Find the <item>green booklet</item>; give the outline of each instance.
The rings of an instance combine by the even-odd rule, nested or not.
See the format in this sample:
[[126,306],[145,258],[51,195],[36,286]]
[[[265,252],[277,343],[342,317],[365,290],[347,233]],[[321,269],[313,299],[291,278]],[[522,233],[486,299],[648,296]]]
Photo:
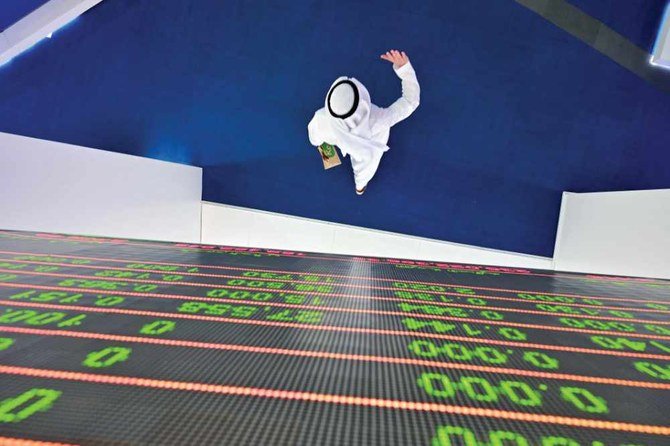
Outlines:
[[327,143],[323,143],[318,149],[321,155],[324,167],[326,170],[341,164],[341,161],[337,153],[336,146]]

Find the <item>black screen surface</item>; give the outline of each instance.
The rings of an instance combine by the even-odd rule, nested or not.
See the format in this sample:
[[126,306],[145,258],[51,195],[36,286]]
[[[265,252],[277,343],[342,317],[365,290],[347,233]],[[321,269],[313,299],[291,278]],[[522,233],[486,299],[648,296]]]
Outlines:
[[607,446],[670,444],[670,281],[483,266],[257,249],[7,231],[0,231],[0,444],[156,444],[220,445],[225,444],[377,444],[497,446]]

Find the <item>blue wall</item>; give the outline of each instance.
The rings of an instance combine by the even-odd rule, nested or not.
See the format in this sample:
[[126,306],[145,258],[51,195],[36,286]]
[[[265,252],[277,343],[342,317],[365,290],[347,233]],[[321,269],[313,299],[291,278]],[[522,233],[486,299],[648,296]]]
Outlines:
[[[512,0],[489,0],[483,9],[461,0],[345,1],[306,0],[257,2],[206,0],[156,3],[150,0],[115,0],[102,3],[56,35],[0,69],[0,130],[71,143],[204,166],[204,199],[457,242],[543,255],[552,255],[561,192],[662,188],[670,187],[670,98]],[[388,48],[405,49],[411,57],[422,86],[422,104],[415,114],[392,130],[390,145],[379,172],[362,198],[355,195],[349,164],[326,172],[307,139],[306,126],[333,79],[342,74],[356,76],[368,86],[375,104],[388,105],[400,94],[399,82],[388,65],[377,57]]]
[[588,14],[601,21],[630,40],[644,50],[651,52],[655,41],[665,7],[670,0],[569,0],[569,2],[578,7]]

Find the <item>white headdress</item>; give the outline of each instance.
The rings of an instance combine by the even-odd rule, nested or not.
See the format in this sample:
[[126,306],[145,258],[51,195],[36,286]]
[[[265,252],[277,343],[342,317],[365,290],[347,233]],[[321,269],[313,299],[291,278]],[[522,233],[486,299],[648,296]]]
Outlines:
[[372,135],[369,122],[371,107],[371,101],[369,93],[363,84],[354,78],[340,77],[332,84],[326,97],[325,106],[330,118],[329,122],[336,140],[329,143],[337,145],[345,156],[349,153],[355,153],[361,150],[385,152],[390,148],[386,145],[372,140]]

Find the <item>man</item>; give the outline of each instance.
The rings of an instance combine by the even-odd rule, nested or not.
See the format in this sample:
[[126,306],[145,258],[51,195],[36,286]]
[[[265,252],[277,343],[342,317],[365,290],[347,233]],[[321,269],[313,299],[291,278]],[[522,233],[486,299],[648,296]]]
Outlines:
[[354,78],[340,77],[331,86],[326,97],[325,106],[317,111],[308,126],[310,144],[319,147],[323,142],[338,146],[343,156],[349,155],[354,173],[356,194],[360,195],[364,193],[369,182],[376,173],[383,153],[390,149],[387,144],[391,127],[409,116],[418,107],[420,100],[420,88],[413,68],[405,52],[391,50],[380,57],[392,63],[395,72],[402,81],[402,96],[388,108],[381,108],[371,103],[370,95],[364,85]]

